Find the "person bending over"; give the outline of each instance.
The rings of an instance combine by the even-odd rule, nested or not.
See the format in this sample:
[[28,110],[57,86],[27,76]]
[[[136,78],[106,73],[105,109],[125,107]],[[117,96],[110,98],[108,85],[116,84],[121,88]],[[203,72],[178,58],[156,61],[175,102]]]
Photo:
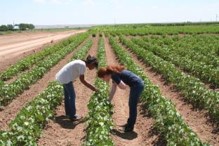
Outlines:
[[97,73],[99,78],[103,79],[104,81],[109,82],[111,78],[112,80],[112,85],[111,90],[109,94],[109,101],[111,102],[116,91],[117,86],[122,89],[125,89],[128,85],[130,88],[129,101],[128,106],[129,104],[129,117],[126,124],[124,126],[124,131],[127,132],[133,131],[137,116],[137,104],[140,96],[144,88],[144,83],[142,79],[138,76],[132,72],[128,70],[126,70],[124,66],[118,66],[120,65],[116,66],[109,66],[102,68],[99,69]]
[[70,120],[78,120],[82,118],[78,115],[76,113],[75,99],[76,97],[74,88],[73,83],[78,77],[82,83],[87,87],[96,92],[99,90],[86,81],[84,75],[86,70],[86,66],[89,70],[93,70],[93,69],[98,67],[98,62],[96,58],[92,56],[89,55],[86,59],[87,60],[74,60],[68,63],[63,67],[58,72],[56,75],[56,80],[60,82],[63,86],[64,92],[64,100],[65,110],[66,116],[68,116]]

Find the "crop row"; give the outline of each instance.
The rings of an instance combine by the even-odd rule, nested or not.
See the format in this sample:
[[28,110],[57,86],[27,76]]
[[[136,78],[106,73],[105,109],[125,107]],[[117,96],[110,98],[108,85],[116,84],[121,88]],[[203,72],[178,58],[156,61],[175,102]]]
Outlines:
[[93,43],[94,42],[90,39],[88,39],[88,40],[83,47],[79,48],[81,49],[76,52],[78,53],[74,55],[71,59],[71,60],[82,59],[81,57],[87,56],[86,55],[91,47]]
[[214,35],[186,35],[182,36],[178,35],[171,36],[167,35],[161,35],[163,36],[157,35],[151,35],[153,36],[148,36],[140,37],[146,42],[148,47],[152,45],[157,45],[163,48],[168,48],[172,50],[170,51],[177,52],[181,57],[186,56],[190,59],[206,63],[208,65],[213,65],[214,67],[218,67],[219,65],[219,58],[216,56],[219,56],[219,44],[218,46],[219,37]]
[[[67,46],[74,41],[82,41],[79,39],[77,39],[75,40],[76,37],[78,38],[78,36],[73,36],[73,37],[70,38],[52,46],[49,46],[41,51],[37,53],[35,53],[26,57],[15,64],[14,64],[0,74],[0,80],[5,81],[10,79],[14,76],[24,71],[29,69],[40,62],[44,61],[44,57],[45,58],[50,55],[56,52],[62,48]],[[84,34],[80,36],[83,37],[87,37],[86,34]],[[78,44],[76,42],[74,43]]]
[[177,47],[193,50],[205,56],[207,55],[208,57],[212,56],[219,56],[218,52],[219,50],[219,46],[218,42],[219,40],[219,36],[217,35],[203,34],[205,35],[187,35],[179,37],[179,40],[177,41],[173,41],[173,43],[172,44],[174,48],[179,48]]
[[[142,102],[144,103],[150,114],[156,121],[154,126],[156,127],[160,134],[164,136],[167,144],[165,144],[170,146],[181,145],[193,145],[198,146],[207,145],[209,144],[202,143],[196,134],[186,125],[184,121],[180,115],[176,110],[175,106],[170,102],[172,101],[167,100],[162,96],[158,87],[152,84],[150,80],[146,77],[143,71],[138,65],[134,63],[130,55],[129,56],[123,48],[119,45],[118,44],[114,38],[110,37],[110,43],[122,64],[124,64],[128,69],[132,71],[138,75],[144,80],[145,86],[146,87],[142,94],[141,99]],[[142,51],[141,54],[143,54]]]
[[87,34],[83,34],[81,35],[80,35],[73,40],[71,44],[65,47],[60,48],[60,50],[50,55],[42,62],[41,62],[38,64],[33,68],[27,72],[26,72],[22,74],[13,82],[9,84],[5,84],[2,82],[1,81],[0,100],[0,106],[8,104],[11,100],[19,94],[23,93],[24,90],[29,88],[30,85],[35,83],[38,79],[42,78],[45,73],[53,66],[59,61],[67,54],[77,47],[80,43],[84,41],[88,35]]
[[169,61],[179,67],[185,71],[190,73],[201,80],[206,83],[209,83],[216,87],[216,88],[219,87],[219,70],[211,65],[211,66],[206,64],[206,63],[194,60],[192,60],[186,55],[182,57],[178,51],[172,51],[170,48],[166,47],[161,47],[158,45],[154,45],[156,44],[151,45],[150,42],[145,42],[144,40],[140,39],[132,39],[133,42],[140,46],[140,47],[152,52],[165,60]]
[[9,124],[10,131],[1,132],[0,135],[0,145],[5,146],[16,146],[14,145],[23,146],[37,146],[36,142],[38,137],[40,136],[42,129],[45,125],[49,118],[51,118],[53,114],[55,107],[61,103],[62,99],[63,90],[61,85],[60,85],[56,82],[51,82],[45,90],[40,94],[32,101],[22,109],[13,121]]
[[219,32],[219,28],[216,23],[216,25],[197,25],[173,26],[153,26],[149,24],[144,24],[140,25],[124,25],[106,26],[99,26],[93,29],[97,31],[102,31],[105,33],[110,33],[111,35],[116,36],[123,34],[124,35],[138,36],[153,35],[164,35],[169,34],[167,35],[186,34],[209,34],[207,33],[214,34],[218,34]]
[[[0,134],[0,145],[5,146],[12,146],[16,145],[29,146],[36,146],[37,144],[37,140],[40,136],[42,130],[49,118],[51,118],[54,114],[54,110],[61,102],[63,98],[63,89],[61,85],[55,81],[52,81],[48,86],[46,90],[45,90],[26,106],[23,108],[13,121],[9,124],[10,130],[8,131],[1,131]],[[74,53],[80,58],[84,58],[86,54],[82,53],[81,49]],[[90,45],[91,47],[92,42],[88,40],[86,44],[82,48],[82,50],[86,50],[84,48],[89,49]]]
[[120,38],[120,39],[124,45],[131,49],[138,57],[138,58],[143,60],[145,64],[152,66],[153,69],[157,72],[163,75],[164,79],[169,82],[173,83],[177,90],[178,90],[183,94],[187,101],[191,102],[195,107],[198,107],[207,109],[214,120],[219,121],[219,108],[218,110],[219,102],[219,94],[218,92],[207,89],[203,83],[198,79],[184,73],[180,71],[172,64],[155,55],[155,54],[150,51],[141,48],[132,42],[126,39],[122,38]]
[[[88,116],[86,132],[86,139],[84,144],[87,146],[101,146],[105,145],[109,146],[113,145],[112,139],[110,137],[110,132],[112,129],[113,124],[111,114],[112,110],[112,106],[108,100],[108,85],[103,81],[99,79],[96,79],[95,84],[95,85],[99,90],[98,92],[94,93],[90,99],[88,106],[89,111]],[[97,55],[99,63],[99,66],[102,67],[106,65],[105,57],[105,53],[103,39],[102,37],[99,41],[98,50],[98,55]]]

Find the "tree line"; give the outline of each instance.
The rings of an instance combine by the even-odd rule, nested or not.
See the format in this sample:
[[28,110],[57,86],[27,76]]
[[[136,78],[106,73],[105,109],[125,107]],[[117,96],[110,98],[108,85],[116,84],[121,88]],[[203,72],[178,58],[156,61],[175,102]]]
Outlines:
[[27,30],[31,30],[35,28],[36,27],[32,24],[22,23],[14,25],[10,24],[6,25],[1,25],[0,27],[0,31],[10,31],[23,30],[21,31]]

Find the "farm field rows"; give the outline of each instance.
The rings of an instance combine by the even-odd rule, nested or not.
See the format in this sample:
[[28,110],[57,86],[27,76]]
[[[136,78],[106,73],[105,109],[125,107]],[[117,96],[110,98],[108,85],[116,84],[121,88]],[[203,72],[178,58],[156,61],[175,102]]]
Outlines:
[[24,56],[26,56],[35,52],[37,52],[47,45],[58,41],[60,40],[68,37],[75,34],[84,32],[87,30],[70,30],[72,31],[56,32],[48,32],[44,31],[40,32],[25,32],[16,34],[12,34],[4,35],[0,36],[0,70],[6,69],[5,67],[14,63],[20,59]]
[[[126,25],[128,26],[106,26],[94,27],[90,31],[72,36],[65,40],[46,47],[38,52],[25,56],[12,66],[1,70],[0,77],[0,84],[1,88],[0,95],[1,107],[0,116],[1,126],[0,145],[44,145],[48,146],[79,145],[114,145],[118,146],[135,145],[146,146],[159,145],[163,146],[168,145],[183,145],[188,146],[192,145],[197,146],[208,145],[217,146],[219,142],[219,67],[218,26],[138,26]],[[97,56],[101,66],[116,64],[124,64],[126,68],[137,74],[144,80],[145,88],[138,106],[138,115],[134,132],[126,133],[122,132],[120,125],[125,124],[128,116],[128,103],[129,89],[117,91],[111,105],[107,100],[109,87],[102,81],[96,78],[96,71],[86,71],[85,78],[90,82],[100,89],[100,93],[94,93],[87,88],[77,79],[74,83],[76,94],[76,99],[77,113],[87,118],[80,122],[71,122],[65,118],[62,88],[54,79],[56,72],[69,61],[76,59],[85,59],[88,54]]]

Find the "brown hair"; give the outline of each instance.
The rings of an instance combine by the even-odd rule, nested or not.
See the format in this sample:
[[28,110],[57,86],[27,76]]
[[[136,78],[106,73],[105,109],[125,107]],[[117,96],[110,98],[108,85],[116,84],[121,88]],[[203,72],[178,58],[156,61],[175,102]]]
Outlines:
[[106,75],[108,75],[114,73],[118,73],[125,69],[125,67],[120,65],[116,65],[118,66],[109,66],[100,68],[97,73],[98,77],[101,78],[105,76]]

